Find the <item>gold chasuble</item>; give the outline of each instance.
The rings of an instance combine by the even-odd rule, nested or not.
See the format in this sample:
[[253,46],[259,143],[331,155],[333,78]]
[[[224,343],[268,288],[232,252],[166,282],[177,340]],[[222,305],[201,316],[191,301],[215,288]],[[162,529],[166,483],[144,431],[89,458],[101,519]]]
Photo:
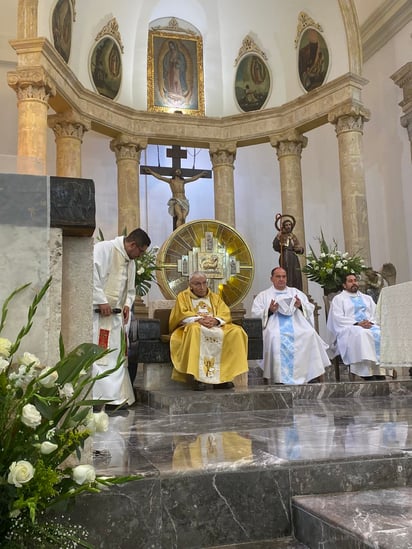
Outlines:
[[[225,304],[221,297],[209,290],[205,297],[197,297],[188,288],[179,294],[169,319],[169,329],[171,333],[170,348],[172,362],[174,367],[172,379],[184,382],[188,381],[188,374],[194,377],[198,381],[209,384],[218,384],[231,381],[238,375],[248,371],[247,354],[247,335],[241,327],[231,323],[231,316],[229,307]],[[220,325],[212,328],[201,326],[196,320],[203,316],[212,316],[219,320]]]

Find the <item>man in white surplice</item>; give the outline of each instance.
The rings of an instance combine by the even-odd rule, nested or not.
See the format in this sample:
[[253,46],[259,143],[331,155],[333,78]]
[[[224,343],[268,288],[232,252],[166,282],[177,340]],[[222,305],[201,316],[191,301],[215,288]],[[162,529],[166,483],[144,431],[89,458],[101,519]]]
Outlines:
[[331,365],[326,351],[327,346],[317,333],[313,326],[313,315],[314,307],[303,292],[295,288],[287,286],[286,271],[280,267],[272,269],[271,278],[273,286],[259,293],[254,300],[251,312],[252,316],[261,318],[263,325],[263,377],[276,383],[291,384],[302,384],[310,381],[324,374],[326,366]]
[[[144,230],[137,228],[127,236],[116,237],[114,240],[97,242],[94,247],[94,281],[93,304],[94,313],[93,324],[93,342],[104,348],[114,350],[93,365],[93,375],[95,376],[115,367],[121,343],[121,338],[125,337],[130,320],[130,310],[134,302],[136,294],[135,283],[135,259],[145,252],[150,243],[150,239]],[[108,376],[96,381],[93,388],[93,399],[111,400],[110,405],[132,404],[135,400],[126,362],[124,365]],[[114,312],[117,308],[121,312],[117,314]]]
[[328,335],[327,339],[330,344],[332,355],[340,354],[343,362],[350,365],[350,372],[367,379],[385,379],[384,370],[381,370],[378,364],[380,360],[380,329],[375,320],[376,305],[372,298],[368,295],[360,292],[357,277],[353,274],[348,274],[345,279],[342,292],[333,298],[328,315],[327,324]]

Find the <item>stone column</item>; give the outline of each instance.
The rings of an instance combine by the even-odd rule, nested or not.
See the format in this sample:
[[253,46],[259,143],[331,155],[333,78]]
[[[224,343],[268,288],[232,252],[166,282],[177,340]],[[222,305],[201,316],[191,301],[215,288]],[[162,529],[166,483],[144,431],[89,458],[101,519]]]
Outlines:
[[32,38],[37,37],[38,31],[37,27],[38,25],[38,0],[18,0],[17,15],[17,38],[20,39]]
[[329,114],[328,120],[335,125],[338,142],[341,191],[342,211],[345,250],[350,254],[360,253],[367,266],[371,266],[371,260],[366,194],[363,157],[363,125],[370,117],[369,111],[359,104],[349,103],[338,107]]
[[82,117],[70,111],[54,115],[48,116],[48,124],[55,134],[56,150],[56,175],[63,177],[81,177],[81,147],[84,133],[90,129],[90,122]]
[[[281,198],[281,213],[291,215],[296,219],[296,224],[293,230],[302,246],[306,250],[304,223],[303,196],[302,187],[301,156],[302,150],[307,144],[307,137],[303,136],[294,130],[270,137],[270,144],[276,149],[280,170]],[[302,276],[303,290],[307,293],[307,278]],[[304,265],[303,256],[298,256],[302,267]]]
[[403,91],[403,99],[399,104],[402,109],[404,114],[401,118],[401,125],[407,129],[410,144],[411,154],[411,160],[412,158],[412,62],[408,62],[390,77]]
[[127,233],[140,226],[140,209],[139,186],[139,168],[141,151],[147,147],[147,140],[123,134],[110,141],[110,149],[115,152],[118,171],[118,234],[123,234],[126,228]]
[[214,183],[214,197],[215,219],[231,226],[235,228],[235,211],[234,188],[234,162],[236,155],[236,143],[211,143],[209,152],[213,167]]
[[55,88],[51,84],[45,71],[41,67],[29,69],[18,69],[17,71],[8,73],[8,84],[15,90],[18,100],[18,135],[17,158],[17,172],[23,174],[42,175],[46,174],[47,136],[47,120],[48,100],[50,96],[55,94]]

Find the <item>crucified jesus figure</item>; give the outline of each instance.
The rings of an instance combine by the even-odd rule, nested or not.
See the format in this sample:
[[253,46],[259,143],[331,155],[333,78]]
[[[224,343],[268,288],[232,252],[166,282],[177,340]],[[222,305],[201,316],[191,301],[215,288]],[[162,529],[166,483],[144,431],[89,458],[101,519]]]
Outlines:
[[175,229],[184,223],[189,212],[189,202],[186,197],[184,187],[188,183],[196,180],[207,174],[207,172],[203,171],[192,177],[184,179],[181,174],[181,169],[177,168],[172,173],[172,177],[164,177],[154,171],[150,168],[146,167],[145,171],[156,178],[169,184],[172,192],[172,197],[168,202],[168,212],[174,218],[173,228]]

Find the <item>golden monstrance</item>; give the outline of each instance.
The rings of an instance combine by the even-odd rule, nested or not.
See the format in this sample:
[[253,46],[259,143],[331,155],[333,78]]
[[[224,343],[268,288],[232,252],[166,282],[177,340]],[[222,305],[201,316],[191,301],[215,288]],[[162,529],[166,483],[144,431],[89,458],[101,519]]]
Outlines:
[[227,305],[232,308],[239,304],[247,294],[250,289],[254,275],[254,262],[250,249],[240,234],[232,227],[219,221],[206,219],[189,222],[182,225],[176,229],[160,248],[157,257],[157,265],[159,269],[156,273],[158,285],[166,299],[176,299],[178,293],[187,288],[189,276],[196,271],[201,271],[207,277],[209,287],[214,293],[219,293]]

